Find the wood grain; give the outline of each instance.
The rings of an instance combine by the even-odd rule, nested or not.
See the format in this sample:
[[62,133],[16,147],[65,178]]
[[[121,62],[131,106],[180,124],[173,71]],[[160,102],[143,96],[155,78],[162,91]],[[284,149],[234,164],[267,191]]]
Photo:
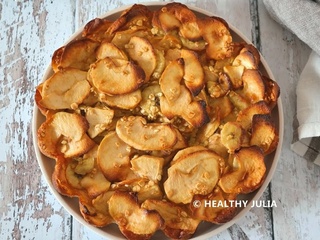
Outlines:
[[[42,76],[50,61],[53,51],[64,44],[73,32],[90,20],[120,6],[146,2],[133,0],[111,0],[107,1],[91,0],[78,0],[54,1],[46,0],[22,1],[5,0],[0,2],[0,119],[1,123],[0,138],[0,239],[104,239],[73,219],[55,199],[41,174],[35,155],[32,139],[32,121],[34,92],[35,88],[42,80]],[[292,136],[292,121],[294,117],[296,100],[295,91],[298,79],[310,52],[309,48],[290,32],[280,26],[269,17],[262,2],[258,0],[183,0],[182,3],[201,8],[224,18],[255,43],[270,66],[281,88],[281,97],[284,105],[285,133],[281,157],[273,179],[261,199],[266,200],[274,199],[278,207],[270,208],[252,208],[243,219],[225,231],[210,239],[228,240],[247,239],[319,239],[320,215],[320,168],[296,155],[289,149]]]

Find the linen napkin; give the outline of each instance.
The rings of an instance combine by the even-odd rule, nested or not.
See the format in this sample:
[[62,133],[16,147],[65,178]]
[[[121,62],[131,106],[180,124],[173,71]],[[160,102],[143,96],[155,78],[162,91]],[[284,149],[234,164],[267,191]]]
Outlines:
[[306,159],[320,165],[320,0],[281,0],[264,0],[264,3],[270,15],[279,23],[288,29],[308,45],[313,50],[301,74],[298,82],[296,91],[297,99],[297,113],[293,125],[294,131],[291,148],[295,152]]

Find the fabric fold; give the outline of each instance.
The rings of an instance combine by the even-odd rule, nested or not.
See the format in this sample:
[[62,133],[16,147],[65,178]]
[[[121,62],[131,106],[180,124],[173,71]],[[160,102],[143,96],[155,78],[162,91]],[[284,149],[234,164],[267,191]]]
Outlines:
[[294,34],[309,46],[313,50],[299,78],[296,90],[297,99],[296,114],[296,118],[293,123],[293,137],[291,147],[292,150],[304,158],[317,164],[320,165],[320,0],[269,0],[263,0],[266,8],[272,18]]

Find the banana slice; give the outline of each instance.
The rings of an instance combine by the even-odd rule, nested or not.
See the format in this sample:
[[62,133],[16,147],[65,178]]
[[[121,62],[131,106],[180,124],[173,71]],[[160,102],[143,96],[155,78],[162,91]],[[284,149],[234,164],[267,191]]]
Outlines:
[[228,123],[224,124],[222,129],[221,130],[221,141],[223,145],[227,148],[229,153],[231,154],[233,153],[240,148],[245,138],[245,134],[244,130],[239,123],[235,122],[226,122]]

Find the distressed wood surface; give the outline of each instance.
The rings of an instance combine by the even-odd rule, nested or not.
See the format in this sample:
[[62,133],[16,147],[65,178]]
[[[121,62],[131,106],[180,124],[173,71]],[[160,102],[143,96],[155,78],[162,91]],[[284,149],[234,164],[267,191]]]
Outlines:
[[[117,0],[101,1],[97,0],[33,1],[5,0],[0,2],[0,118],[1,123],[0,134],[0,239],[6,240],[17,239],[103,239],[73,219],[54,198],[43,178],[34,153],[31,124],[33,111],[33,101],[35,86],[38,85],[54,50],[63,45],[75,30],[93,18],[120,6],[145,1],[127,0]],[[252,208],[241,221],[211,239],[227,240],[246,239],[320,239],[320,167],[313,165],[295,154],[289,149],[292,136],[292,121],[294,117],[296,100],[295,91],[299,75],[305,65],[310,49],[292,34],[273,21],[269,16],[261,0],[185,0],[180,2],[205,9],[224,18],[255,43],[270,66],[281,88],[281,96],[284,107],[285,129],[284,141],[280,160],[273,179],[263,195],[263,200],[274,199],[278,207],[270,208]]]

